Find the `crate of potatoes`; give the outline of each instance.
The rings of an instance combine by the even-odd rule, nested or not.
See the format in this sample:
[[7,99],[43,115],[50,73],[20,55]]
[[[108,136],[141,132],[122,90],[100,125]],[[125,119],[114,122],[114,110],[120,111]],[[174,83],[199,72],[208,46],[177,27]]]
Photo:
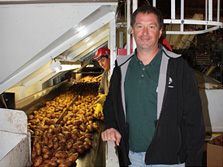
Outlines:
[[222,167],[223,165],[223,135],[219,135],[215,137],[210,140],[207,145],[207,166],[210,167]]

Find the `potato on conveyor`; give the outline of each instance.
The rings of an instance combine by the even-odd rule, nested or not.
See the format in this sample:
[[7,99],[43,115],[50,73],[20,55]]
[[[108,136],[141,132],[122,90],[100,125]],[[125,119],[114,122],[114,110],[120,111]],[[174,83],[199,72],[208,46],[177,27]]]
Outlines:
[[33,166],[36,167],[40,166],[41,165],[43,160],[42,156],[39,156],[35,158],[34,161]]

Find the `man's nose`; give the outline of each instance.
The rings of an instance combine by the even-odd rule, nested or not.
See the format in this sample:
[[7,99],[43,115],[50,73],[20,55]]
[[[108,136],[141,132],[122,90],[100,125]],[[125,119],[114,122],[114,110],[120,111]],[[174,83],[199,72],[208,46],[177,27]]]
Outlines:
[[103,63],[102,62],[99,63],[102,67]]
[[149,33],[149,29],[146,27],[144,27],[143,30],[143,34],[148,34]]

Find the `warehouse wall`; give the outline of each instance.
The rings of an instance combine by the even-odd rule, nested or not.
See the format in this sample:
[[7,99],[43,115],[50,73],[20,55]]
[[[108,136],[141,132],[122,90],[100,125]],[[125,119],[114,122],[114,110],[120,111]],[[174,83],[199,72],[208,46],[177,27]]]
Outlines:
[[223,120],[222,122],[223,114],[223,105],[222,101],[223,97],[223,89],[200,89],[200,94],[202,102],[202,106],[205,123],[206,132],[223,132]]

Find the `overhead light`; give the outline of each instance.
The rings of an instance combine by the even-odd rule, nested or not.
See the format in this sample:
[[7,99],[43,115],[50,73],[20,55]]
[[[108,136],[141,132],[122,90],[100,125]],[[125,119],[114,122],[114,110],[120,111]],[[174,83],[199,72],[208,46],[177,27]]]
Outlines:
[[52,71],[55,72],[61,72],[71,70],[73,70],[81,67],[81,64],[73,63],[75,62],[63,61],[56,61],[54,62],[49,65]]
[[85,66],[88,68],[93,68],[94,66],[94,64],[89,64]]

